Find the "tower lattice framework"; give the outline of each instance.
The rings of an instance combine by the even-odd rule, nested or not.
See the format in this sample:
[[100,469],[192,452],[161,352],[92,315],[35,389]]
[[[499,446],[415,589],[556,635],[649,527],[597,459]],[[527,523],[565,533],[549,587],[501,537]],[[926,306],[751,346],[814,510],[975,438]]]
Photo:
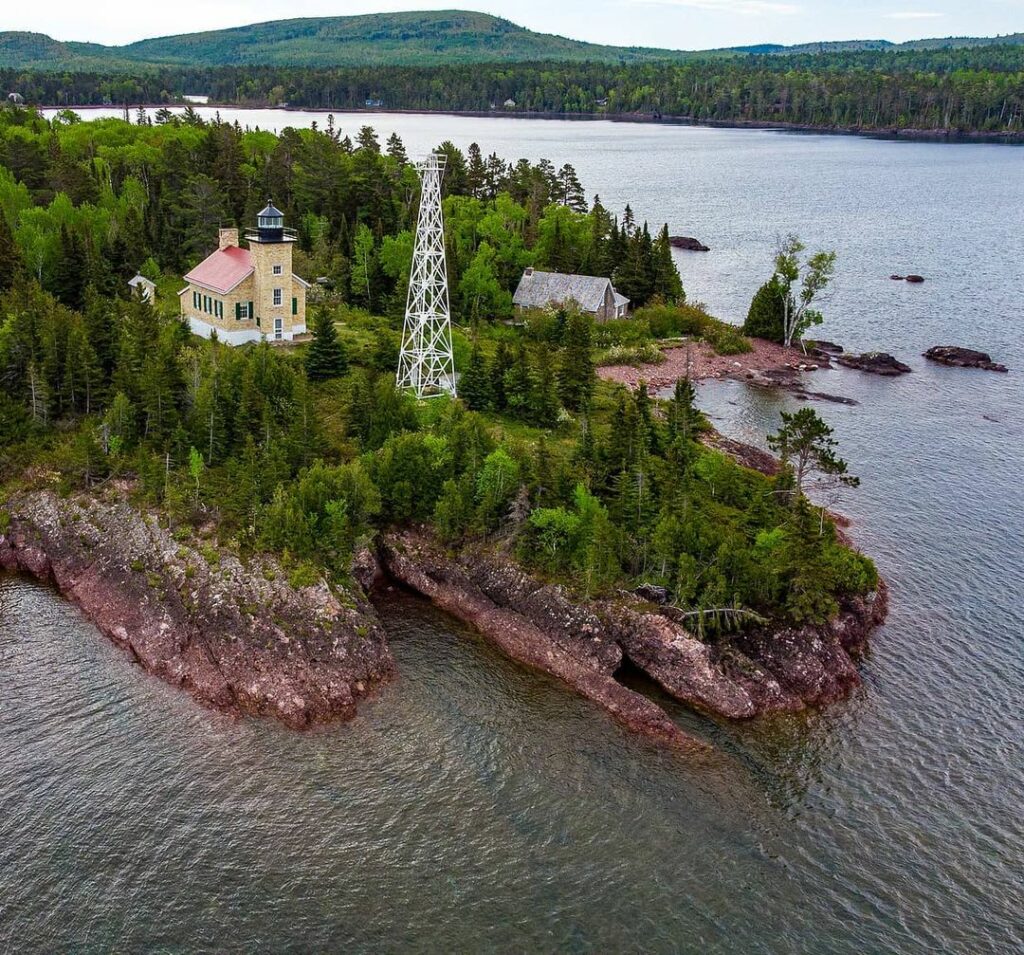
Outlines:
[[445,393],[455,395],[456,387],[452,346],[441,193],[441,184],[446,158],[443,154],[432,153],[418,168],[422,184],[420,204],[397,377],[397,387],[412,390],[420,399]]

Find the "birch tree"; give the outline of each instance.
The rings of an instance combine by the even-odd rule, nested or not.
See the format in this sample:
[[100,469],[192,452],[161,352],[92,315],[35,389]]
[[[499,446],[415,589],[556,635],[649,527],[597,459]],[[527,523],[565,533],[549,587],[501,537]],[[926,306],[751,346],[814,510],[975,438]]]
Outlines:
[[810,308],[815,299],[831,282],[835,270],[836,255],[835,251],[820,251],[813,254],[805,263],[801,256],[807,248],[798,236],[791,234],[782,240],[777,251],[775,261],[775,272],[782,286],[783,304],[783,344],[789,348],[795,339],[799,340],[808,328],[822,323],[823,317],[819,311]]

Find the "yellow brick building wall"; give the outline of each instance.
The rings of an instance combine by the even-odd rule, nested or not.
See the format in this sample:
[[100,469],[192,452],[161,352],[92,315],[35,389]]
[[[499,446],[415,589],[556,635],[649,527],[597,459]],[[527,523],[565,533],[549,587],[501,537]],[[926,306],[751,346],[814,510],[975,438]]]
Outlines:
[[[306,298],[304,285],[294,278],[292,267],[292,242],[270,243],[251,242],[249,251],[253,258],[254,272],[252,279],[256,316],[259,320],[261,330],[270,340],[276,337],[276,321],[280,319],[282,335],[286,337],[306,331]],[[274,289],[280,289],[280,304],[274,304]],[[280,268],[280,274],[274,274],[275,265]]]
[[[277,339],[276,321],[280,319],[280,337],[287,340],[306,331],[306,285],[294,276],[292,269],[292,242],[266,243],[251,242],[249,248],[254,271],[229,293],[223,294],[195,283],[189,283],[179,294],[181,314],[198,334],[206,334],[205,325],[217,329],[225,341],[237,344],[263,336],[270,340]],[[237,231],[231,237],[221,236],[221,249],[225,244],[225,237],[231,245],[237,242]],[[239,319],[239,306],[248,307],[248,318]],[[274,289],[280,289],[280,304],[275,304]],[[280,273],[275,275],[274,266],[280,267]]]

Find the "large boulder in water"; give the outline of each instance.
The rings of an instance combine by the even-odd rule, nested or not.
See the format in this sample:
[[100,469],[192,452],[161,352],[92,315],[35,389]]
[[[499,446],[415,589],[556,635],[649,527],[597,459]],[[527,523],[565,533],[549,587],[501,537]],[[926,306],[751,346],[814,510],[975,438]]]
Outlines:
[[993,361],[989,354],[983,352],[956,346],[934,346],[926,351],[923,356],[932,361],[956,367],[976,368],[1004,373],[1008,371],[1006,366]]
[[895,376],[911,372],[913,370],[890,354],[879,352],[871,352],[858,355],[851,355],[845,354],[837,357],[836,361],[843,366],[883,376]]
[[671,246],[685,251],[706,252],[710,251],[709,247],[705,245],[696,238],[684,236],[670,236],[669,241]]

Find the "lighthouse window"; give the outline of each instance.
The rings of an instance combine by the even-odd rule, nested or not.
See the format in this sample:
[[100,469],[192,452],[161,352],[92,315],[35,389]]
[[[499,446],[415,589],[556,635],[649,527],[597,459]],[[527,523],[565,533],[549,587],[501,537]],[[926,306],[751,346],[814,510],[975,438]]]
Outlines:
[[275,264],[273,267],[273,275],[281,275],[283,271],[283,267],[279,264]]
[[273,288],[273,306],[279,306],[283,304],[283,290],[280,288]]

